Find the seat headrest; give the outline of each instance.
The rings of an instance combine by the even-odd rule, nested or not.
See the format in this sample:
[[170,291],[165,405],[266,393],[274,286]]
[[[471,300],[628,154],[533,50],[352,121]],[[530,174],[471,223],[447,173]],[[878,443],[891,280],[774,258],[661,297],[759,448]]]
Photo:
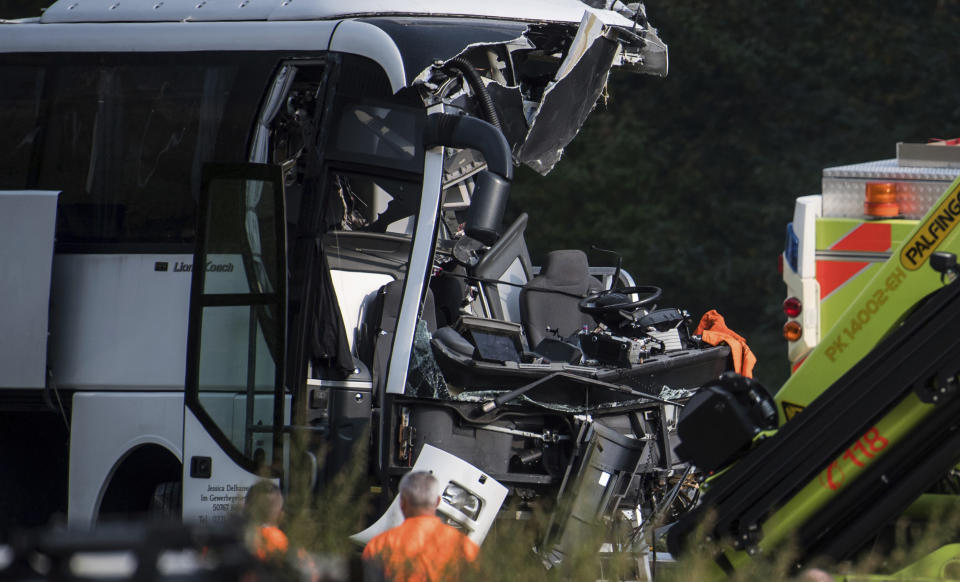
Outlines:
[[561,285],[567,285],[580,283],[589,275],[587,255],[582,250],[571,249],[569,250],[557,250],[549,252],[539,275],[554,284]]

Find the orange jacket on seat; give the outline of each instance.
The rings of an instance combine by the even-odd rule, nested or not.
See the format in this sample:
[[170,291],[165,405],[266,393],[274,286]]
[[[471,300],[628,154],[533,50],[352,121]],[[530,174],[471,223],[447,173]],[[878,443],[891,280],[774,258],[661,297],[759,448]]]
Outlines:
[[442,522],[437,516],[408,517],[401,525],[382,533],[370,540],[363,551],[363,560],[370,562],[380,562],[388,579],[394,582],[437,582],[441,580],[456,580],[458,568],[465,562],[471,562],[476,559],[479,549],[476,543],[454,528]]
[[711,310],[704,314],[694,334],[701,336],[704,342],[715,346],[721,343],[726,343],[730,348],[735,372],[752,379],[752,371],[756,363],[757,359],[748,346],[744,338],[727,327],[724,318],[715,310]]

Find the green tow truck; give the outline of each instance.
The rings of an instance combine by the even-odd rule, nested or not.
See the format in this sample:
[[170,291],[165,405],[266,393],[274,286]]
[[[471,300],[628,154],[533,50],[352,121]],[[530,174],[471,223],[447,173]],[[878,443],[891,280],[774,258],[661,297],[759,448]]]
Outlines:
[[[793,573],[815,563],[854,560],[903,514],[929,516],[958,502],[960,498],[931,493],[960,461],[960,291],[956,258],[960,251],[960,178],[954,180],[930,210],[862,285],[861,290],[774,397],[754,380],[727,374],[688,403],[678,423],[678,454],[711,476],[703,484],[702,503],[667,530],[667,545],[674,555],[702,548],[705,541],[720,544],[715,557],[718,578],[735,572],[757,557],[787,547],[794,553]],[[899,571],[871,576],[874,580],[940,578],[955,578],[960,572],[960,544],[948,544]]]

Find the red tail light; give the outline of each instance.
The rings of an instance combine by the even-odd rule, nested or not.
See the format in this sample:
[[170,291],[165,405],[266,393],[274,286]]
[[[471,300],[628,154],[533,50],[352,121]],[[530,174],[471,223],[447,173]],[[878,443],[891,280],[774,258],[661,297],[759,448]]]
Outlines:
[[799,316],[802,311],[802,303],[797,297],[790,297],[783,301],[783,312],[789,317],[794,318]]

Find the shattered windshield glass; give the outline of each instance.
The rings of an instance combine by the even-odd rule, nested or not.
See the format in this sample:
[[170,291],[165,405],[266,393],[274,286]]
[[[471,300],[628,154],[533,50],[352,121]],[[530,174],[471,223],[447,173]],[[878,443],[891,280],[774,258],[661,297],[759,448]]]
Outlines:
[[406,389],[406,394],[410,396],[443,399],[447,399],[451,397],[441,370],[435,359],[431,345],[432,336],[428,330],[426,321],[419,320],[415,332]]

